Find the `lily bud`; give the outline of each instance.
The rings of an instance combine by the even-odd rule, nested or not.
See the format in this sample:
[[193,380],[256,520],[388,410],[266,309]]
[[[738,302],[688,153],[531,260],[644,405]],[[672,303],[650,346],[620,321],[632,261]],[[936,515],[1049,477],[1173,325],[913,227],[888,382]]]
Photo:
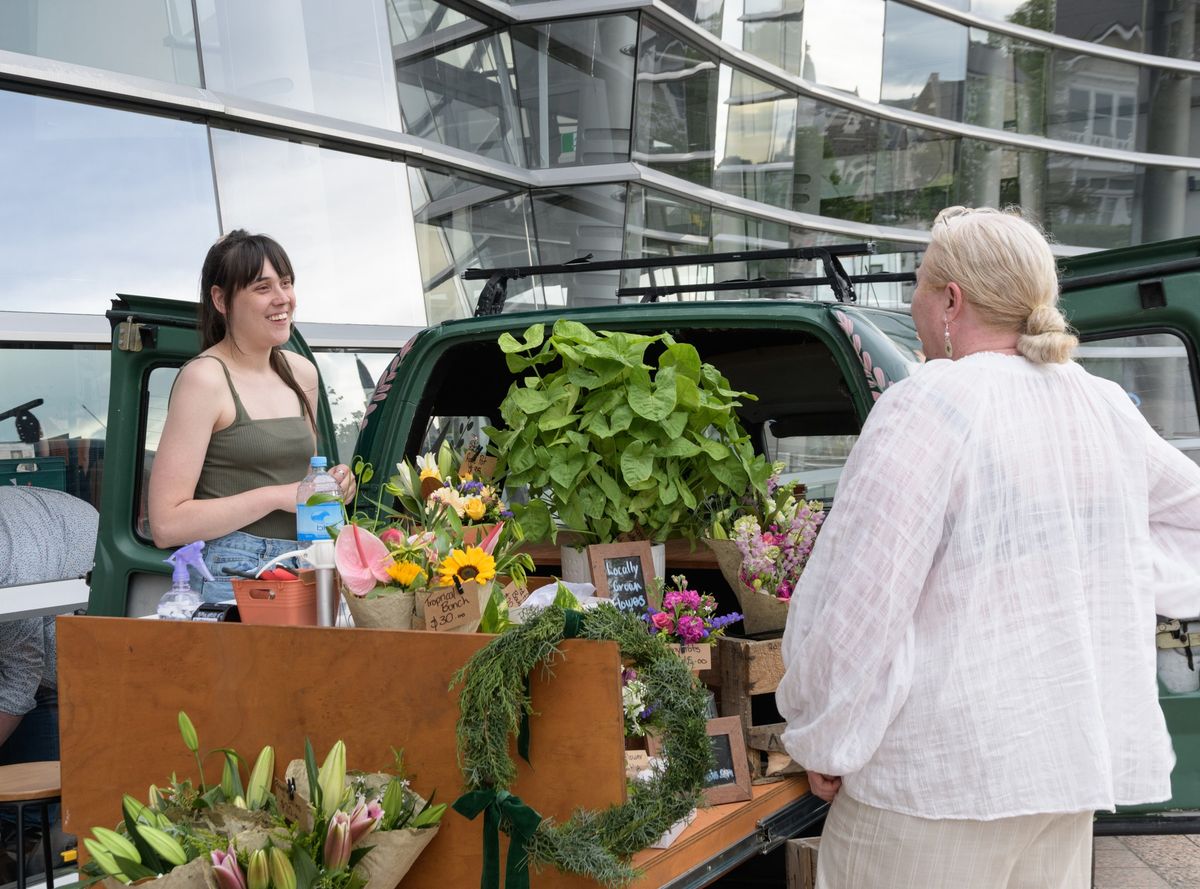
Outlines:
[[297,885],[296,875],[292,864],[283,850],[272,845],[268,850],[268,855],[270,879],[275,889],[296,889]]
[[155,810],[160,811],[164,810],[167,806],[167,802],[159,788],[154,784],[150,784],[148,794],[149,806]]
[[388,825],[394,825],[404,806],[404,785],[402,780],[394,777],[389,783],[382,797],[383,820]]
[[213,873],[220,889],[247,889],[246,881],[237,860],[232,843],[226,852],[215,850],[211,852],[211,858],[213,865]]
[[187,856],[184,849],[174,837],[162,830],[149,825],[140,824],[135,827],[141,837],[155,852],[161,859],[174,866],[179,866],[187,863]]
[[141,863],[141,857],[135,845],[126,837],[110,829],[95,826],[92,831],[97,840],[113,855],[122,857],[132,862]]
[[188,750],[194,753],[198,752],[199,745],[198,738],[195,728],[185,711],[179,711],[178,718],[179,729],[184,743]]
[[226,800],[231,801],[238,795],[236,785],[237,784],[235,771],[236,767],[235,762],[232,757],[226,754],[220,786]]
[[246,875],[247,879],[247,889],[267,889],[270,880],[268,856],[265,850],[259,849],[251,852],[248,862]]
[[344,742],[339,739],[330,750],[323,765],[319,771],[318,778],[322,801],[321,812],[322,817],[329,818],[339,809],[345,789],[346,765],[346,752]]
[[256,810],[262,807],[265,803],[269,794],[274,767],[274,748],[268,745],[262,748],[251,773],[246,791],[246,804],[249,809]]
[[85,847],[92,858],[105,873],[123,883],[128,884],[129,880],[117,865],[111,853],[97,840],[86,837],[83,841]]
[[369,808],[365,802],[359,802],[350,814],[350,828],[351,846],[355,845],[368,833],[377,827],[377,818],[382,814],[382,810],[375,806],[379,814],[373,816]]
[[344,868],[348,863],[350,857],[352,845],[350,834],[350,816],[343,811],[337,811],[332,815],[325,840],[323,860],[326,868],[330,870],[338,870]]

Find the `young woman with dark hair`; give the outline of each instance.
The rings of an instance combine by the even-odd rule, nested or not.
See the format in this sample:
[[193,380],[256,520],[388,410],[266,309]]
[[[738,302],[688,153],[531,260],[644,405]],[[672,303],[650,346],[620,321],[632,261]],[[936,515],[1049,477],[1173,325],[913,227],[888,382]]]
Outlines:
[[[182,368],[176,380],[150,478],[149,495],[150,524],[155,544],[167,548],[205,539],[205,561],[217,581],[203,584],[205,602],[233,597],[227,570],[247,571],[295,546],[296,487],[305,475],[316,444],[314,407],[319,383],[316,367],[302,356],[281,348],[289,339],[296,304],[293,267],[284,249],[270,237],[234,230],[211,247],[202,267],[199,318],[202,352]],[[344,464],[331,470],[347,498],[353,495],[354,476]]]

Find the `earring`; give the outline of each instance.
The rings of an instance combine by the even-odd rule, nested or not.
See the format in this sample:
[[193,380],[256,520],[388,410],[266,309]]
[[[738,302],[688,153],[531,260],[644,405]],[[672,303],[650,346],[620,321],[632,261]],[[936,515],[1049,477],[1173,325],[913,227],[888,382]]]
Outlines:
[[953,348],[950,336],[950,332],[949,328],[948,319],[944,319],[945,326],[944,339],[946,358],[953,358]]

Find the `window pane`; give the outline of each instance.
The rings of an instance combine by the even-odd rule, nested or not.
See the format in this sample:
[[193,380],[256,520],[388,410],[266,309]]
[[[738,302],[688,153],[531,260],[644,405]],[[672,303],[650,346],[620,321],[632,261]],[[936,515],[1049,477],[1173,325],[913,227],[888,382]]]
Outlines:
[[1055,4],[1054,0],[1032,3],[1027,0],[970,0],[969,8],[972,13],[984,17],[1048,31],[1054,29]]
[[147,397],[146,420],[142,450],[139,456],[140,466],[138,489],[138,505],[134,521],[134,531],[137,536],[148,542],[152,540],[149,521],[148,492],[150,475],[166,418],[170,393],[179,371],[179,367],[158,367],[151,370],[147,380]]
[[529,167],[540,168],[624,161],[629,159],[634,68],[637,34],[636,19],[628,14],[513,27],[512,44],[519,100],[527,127],[526,154]]
[[796,124],[797,96],[723,65],[720,72],[720,94],[722,98],[718,112],[718,131],[725,134],[724,146],[718,146],[714,185],[723,192],[790,209],[794,170],[793,155]]
[[0,310],[14,310],[103,313],[117,292],[196,300],[199,264],[219,231],[207,139],[203,125],[0,90],[0,208]]
[[457,10],[452,9],[437,0],[388,0],[387,7],[389,31],[395,49],[403,47],[411,51],[418,43],[427,41],[435,35],[442,40],[453,39],[485,29],[483,24]]
[[212,138],[223,222],[227,231],[237,228],[270,234],[286,248],[297,272],[297,320],[305,321],[376,324],[425,325],[425,314],[421,299],[405,166],[401,163],[318,148],[313,146],[214,129]]
[[[541,264],[562,263],[590,254],[594,261],[620,260],[626,207],[626,188],[624,183],[537,191],[532,192],[533,214],[538,235],[537,241]],[[545,276],[540,279],[546,304],[576,306],[614,303],[620,275],[614,271],[567,275]]]
[[1079,346],[1076,358],[1090,372],[1115,382],[1123,388],[1154,430],[1200,464],[1200,426],[1186,348],[1177,335],[1164,333],[1091,340]]
[[[786,249],[790,246],[790,232],[786,225],[729,212],[714,207],[712,214],[712,251],[716,253]],[[760,278],[775,279],[789,277],[789,261],[784,259],[734,263],[723,263],[714,270],[715,279],[719,281]],[[723,291],[714,298],[727,299],[745,298],[762,299],[788,295],[777,291],[759,288],[751,290]]]
[[397,85],[405,131],[409,134],[518,166],[523,164],[522,133],[516,99],[516,88],[511,69],[511,48],[507,32],[488,34],[474,41],[436,54],[414,53],[405,35],[393,33]]
[[880,124],[880,149],[876,167],[875,184],[874,221],[878,223],[927,229],[940,209],[957,203],[956,172],[959,138],[948,134],[908,127],[885,121]]
[[806,485],[806,498],[828,500],[834,498],[841,472],[858,435],[788,435],[777,438],[773,433],[774,423],[768,422],[763,425],[764,450],[768,460],[785,464],[781,478],[784,483]]
[[[719,37],[722,31],[723,0],[664,0],[665,5],[679,12],[687,18]],[[729,0],[731,4],[739,0]]]
[[303,0],[196,0],[207,87],[253,100],[395,130],[399,124],[395,96],[385,7],[376,0],[342,0],[334,5]]
[[[804,0],[741,0],[742,12],[731,20],[727,15],[727,28],[741,28],[740,42],[727,32],[724,39],[742,47],[746,51],[793,74],[801,74],[803,57],[802,29],[805,5]],[[740,0],[728,0],[732,4]]]
[[715,61],[673,33],[643,20],[639,53],[634,159],[677,177],[706,186],[712,185],[717,103],[718,67]]
[[[429,324],[473,315],[485,281],[463,281],[460,273],[470,267],[486,268],[534,265],[539,261],[534,250],[533,224],[527,192],[503,184],[446,171],[409,165],[409,182],[414,213],[419,261]],[[544,305],[538,277],[509,281],[506,307]]]
[[967,28],[952,21],[890,1],[886,10],[886,31],[884,37],[881,101],[886,104],[954,120],[962,119],[963,89],[966,78]]
[[110,352],[107,347],[33,348],[5,342],[0,350],[0,414],[31,402],[42,401],[20,414],[0,420],[0,466],[5,474],[4,485],[9,483],[8,473],[36,467],[37,476],[28,476],[37,487],[54,487],[98,506],[105,451],[105,423],[108,413]]
[[804,7],[803,38],[805,49],[802,76],[818,83],[852,93],[870,101],[880,101],[885,5],[877,0],[807,0]]
[[[711,214],[709,205],[677,198],[651,189],[630,185],[629,190],[629,210],[625,238],[625,257],[658,257],[700,254],[711,252]],[[622,286],[640,286],[709,283],[714,280],[712,265],[642,270],[625,270],[622,274]]]
[[[336,461],[352,466],[355,446],[368,399],[373,394],[375,385],[396,352],[315,351],[314,355],[333,420],[337,445]],[[397,343],[397,352],[402,344]]]
[[191,5],[187,0],[109,0],[101,4],[94,0],[5,0],[0,6],[0,49],[28,54],[196,87],[201,86]]
[[794,191],[794,208],[801,211],[862,222],[873,222],[872,206],[875,184],[875,168],[879,145],[879,120],[842,107],[803,98],[800,103],[796,149],[797,158]]

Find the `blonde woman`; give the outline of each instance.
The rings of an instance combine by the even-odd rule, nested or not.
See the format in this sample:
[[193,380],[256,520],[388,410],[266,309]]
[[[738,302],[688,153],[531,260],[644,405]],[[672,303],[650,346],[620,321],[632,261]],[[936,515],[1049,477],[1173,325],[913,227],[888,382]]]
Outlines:
[[936,217],[911,309],[926,354],[931,360],[915,375],[888,390],[873,408],[842,477],[836,501],[793,597],[784,643],[786,674],[777,694],[789,753],[808,768],[814,793],[832,802],[819,859],[818,885],[824,889],[1084,889],[1089,886],[1093,811],[1169,799],[1174,758],[1157,697],[1154,615],[1193,616],[1200,613],[1200,468],[1155,434],[1119,386],[1090,375],[1070,359],[1076,342],[1059,310],[1055,260],[1041,232],[1016,214],[950,207]]

